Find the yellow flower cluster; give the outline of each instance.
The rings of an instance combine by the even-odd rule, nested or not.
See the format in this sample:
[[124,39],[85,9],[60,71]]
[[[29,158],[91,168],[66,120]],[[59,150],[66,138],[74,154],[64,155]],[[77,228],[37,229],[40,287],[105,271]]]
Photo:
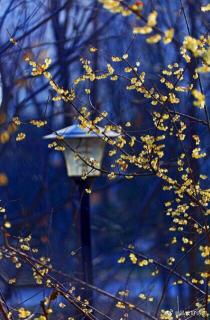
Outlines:
[[119,301],[118,301],[116,305],[117,308],[121,309],[125,309],[125,304],[123,302]]
[[154,300],[154,298],[150,296],[147,296],[143,293],[141,293],[137,296],[142,300],[147,300],[145,301],[153,302]]
[[205,12],[210,11],[210,4],[208,4],[206,5],[201,7],[201,11]]
[[205,152],[201,153],[200,154],[201,148],[194,148],[192,152],[192,157],[196,159],[198,159],[206,157],[206,153]]
[[29,63],[32,67],[32,75],[34,76],[38,76],[44,74],[49,67],[51,63],[51,59],[47,58],[46,58],[44,63],[43,64],[39,64],[34,61],[30,59],[31,58],[27,56],[26,58],[25,56],[25,61]]
[[121,13],[123,16],[127,16],[131,14],[132,12],[128,9],[130,8],[126,8],[121,4],[121,0],[99,0],[99,2],[103,4],[103,7],[113,13]]
[[39,120],[31,120],[30,123],[38,128],[45,126],[47,123],[47,121]]
[[[83,68],[85,72],[82,76],[80,76],[74,80],[74,84],[77,85],[81,82],[87,81],[88,80],[92,82],[96,80],[102,80],[107,78],[110,77],[110,80],[116,80],[118,79],[117,75],[114,74],[115,71],[112,65],[108,63],[107,66],[107,71],[103,73],[97,74],[96,75],[93,69],[89,60],[86,60],[81,58],[80,60],[82,64]],[[90,94],[90,90],[88,89],[86,89],[86,93],[89,94]],[[113,61],[115,60],[114,58]]]
[[203,109],[205,105],[205,95],[199,91],[195,89],[193,91],[192,89],[192,94],[196,100],[193,104],[195,104],[193,105],[199,107],[197,108]]
[[174,318],[172,312],[173,311],[166,310],[162,309],[164,310],[161,310],[160,316],[160,320],[173,320]]
[[199,249],[201,251],[201,255],[204,259],[205,258],[204,264],[205,263],[206,265],[210,265],[210,246],[200,246]]
[[19,320],[20,319],[24,319],[28,318],[31,314],[31,312],[23,308],[20,308],[18,311]]
[[171,28],[167,30],[166,30],[164,35],[163,42],[164,44],[168,44],[171,43],[172,39],[173,41],[174,34],[174,30],[175,29]]
[[194,38],[191,36],[186,36],[184,39],[183,44],[180,49],[180,51],[184,59],[189,63],[191,62],[191,55],[196,58],[201,58],[201,62],[202,62],[201,66],[197,67],[195,71],[197,72],[195,73],[203,73],[210,72],[210,47],[209,49],[210,43],[210,38],[209,36],[205,36],[201,35],[199,39]]
[[21,132],[20,134],[19,132],[16,138],[16,141],[21,141],[25,139],[26,135],[25,133]]
[[147,34],[151,33],[154,27],[155,27],[157,23],[157,19],[158,15],[157,11],[152,11],[149,15],[147,19],[147,22],[144,26],[140,27],[134,27],[133,29],[133,33],[136,34]]
[[47,275],[49,271],[49,268],[51,268],[50,259],[51,258],[41,257],[40,260],[40,264],[38,263],[35,264],[33,270],[33,275],[34,279],[38,285],[44,284],[43,283],[43,277]]
[[51,63],[51,59],[47,58],[45,59],[45,63],[43,64],[39,64],[34,61],[29,58],[31,57],[26,57],[25,60],[27,62],[32,66],[32,73],[30,73],[34,76],[38,76],[42,75],[48,80],[51,87],[56,93],[58,95],[53,98],[54,101],[58,101],[62,100],[66,102],[70,102],[74,100],[75,98],[75,93],[73,89],[70,89],[66,90],[63,88],[59,87],[59,85],[53,80],[52,75],[47,69],[48,69]]

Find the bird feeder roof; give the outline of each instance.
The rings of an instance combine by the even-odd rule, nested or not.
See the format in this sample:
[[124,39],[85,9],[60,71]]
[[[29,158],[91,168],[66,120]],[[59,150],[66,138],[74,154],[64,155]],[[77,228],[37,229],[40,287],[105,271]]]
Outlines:
[[98,137],[100,138],[105,136],[108,137],[118,137],[120,134],[111,130],[106,130],[102,127],[97,126],[98,132],[94,132],[87,128],[81,128],[79,125],[75,124],[56,131],[51,134],[44,136],[44,139],[55,139],[59,137],[57,136],[62,136],[62,137],[70,139],[73,138],[94,138]]

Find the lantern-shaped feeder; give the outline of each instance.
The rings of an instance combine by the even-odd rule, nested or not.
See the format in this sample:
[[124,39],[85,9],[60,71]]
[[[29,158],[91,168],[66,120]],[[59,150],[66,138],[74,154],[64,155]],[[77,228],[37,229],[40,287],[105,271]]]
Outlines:
[[105,145],[104,137],[109,138],[114,138],[119,136],[119,134],[111,130],[107,131],[106,132],[104,128],[97,126],[94,132],[89,130],[88,128],[82,128],[78,125],[71,125],[71,126],[64,128],[44,137],[46,139],[57,139],[58,143],[65,148],[64,153],[67,169],[68,176],[73,177],[90,176],[99,176],[102,163],[103,156]]

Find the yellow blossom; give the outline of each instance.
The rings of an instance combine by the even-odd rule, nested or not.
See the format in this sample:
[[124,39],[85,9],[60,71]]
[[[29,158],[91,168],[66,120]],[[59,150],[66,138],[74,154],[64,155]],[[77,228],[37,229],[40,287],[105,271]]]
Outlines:
[[152,44],[158,43],[161,39],[161,35],[160,34],[156,34],[146,39],[147,43]]
[[5,221],[4,223],[4,227],[8,229],[11,228],[11,223],[9,221]]
[[23,308],[20,308],[18,311],[19,315],[18,313],[20,319],[25,319],[31,315],[31,312]]
[[126,257],[120,257],[117,262],[120,264],[124,263],[126,259],[124,258]]
[[141,299],[144,300],[146,300],[146,298],[145,294],[141,293],[137,296]]
[[129,257],[132,263],[135,264],[136,264],[138,260],[134,253],[130,253]]
[[116,305],[117,308],[121,309],[125,309],[125,306],[123,302],[118,301]]
[[152,27],[156,26],[157,22],[157,18],[158,14],[157,11],[152,11],[149,15],[147,21],[147,25],[151,27]]
[[210,11],[210,4],[208,4],[206,5],[201,7],[201,11],[205,12]]
[[16,141],[21,141],[25,139],[26,135],[25,133],[21,132],[20,134],[19,132],[16,138]]
[[148,34],[152,32],[152,28],[149,26],[146,25],[142,27],[134,27],[133,29],[133,33],[136,34]]
[[201,109],[203,109],[205,104],[205,95],[196,89],[194,89],[193,91],[192,89],[192,94],[196,100],[193,104]]
[[166,29],[165,34],[163,39],[163,43],[165,44],[169,44],[173,39],[174,35],[174,30],[175,29],[171,28],[167,30]]

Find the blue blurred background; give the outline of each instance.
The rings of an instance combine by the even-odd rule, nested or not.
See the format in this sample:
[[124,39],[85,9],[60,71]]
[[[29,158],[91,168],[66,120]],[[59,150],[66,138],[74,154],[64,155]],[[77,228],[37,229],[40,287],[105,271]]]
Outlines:
[[[51,101],[53,94],[46,81],[40,77],[34,78],[30,75],[31,70],[24,60],[25,55],[29,55],[36,61],[43,61],[47,56],[52,59],[51,71],[57,83],[65,88],[74,87],[73,80],[82,73],[81,57],[91,61],[95,70],[104,71],[112,56],[121,56],[128,51],[130,62],[135,65],[136,61],[140,61],[142,71],[147,72],[147,82],[159,85],[160,71],[171,62],[180,62],[179,49],[175,43],[165,47],[162,43],[152,46],[146,43],[144,36],[133,36],[132,27],[140,22],[134,15],[126,17],[106,11],[97,0],[70,1],[56,0],[33,1],[3,0],[1,4],[0,23],[0,71],[2,79],[3,99],[0,111],[0,150],[0,171],[6,174],[8,181],[0,185],[1,202],[6,208],[12,227],[11,232],[15,237],[32,235],[34,246],[39,248],[41,254],[50,257],[54,268],[81,278],[81,249],[79,233],[79,192],[74,180],[67,177],[63,154],[48,148],[48,143],[41,138],[50,132],[49,128],[56,130],[74,123],[77,114],[70,104]],[[150,273],[156,270],[156,266],[146,269],[133,266],[128,258],[123,265],[117,262],[121,256],[129,256],[124,250],[129,244],[135,245],[136,249],[151,257],[157,257],[162,261],[176,254],[176,248],[171,247],[167,252],[168,228],[170,221],[165,215],[164,201],[168,201],[168,195],[162,191],[162,182],[154,177],[140,177],[130,180],[119,178],[110,182],[104,175],[92,180],[91,209],[91,227],[93,251],[94,285],[115,294],[120,290],[130,289],[130,299],[136,301],[139,293],[146,292],[157,297],[168,274],[160,271],[159,276],[151,277]],[[92,105],[99,111],[108,111],[110,119],[121,126],[129,120],[133,125],[126,130],[137,138],[143,134],[153,134],[154,128],[151,119],[151,108],[143,96],[132,91],[126,91],[126,78],[116,82],[107,80],[90,83],[91,93],[90,97]],[[13,270],[4,260],[1,264],[1,289],[7,299],[16,305],[27,299],[25,304],[34,307],[47,290],[36,286],[27,267]],[[159,13],[159,27],[163,29],[174,27],[177,41],[181,42],[188,31],[179,1],[171,1],[145,0],[143,12],[145,16],[155,8]],[[200,16],[201,0],[184,1],[184,3],[191,34],[197,38],[210,23]],[[184,285],[175,287],[170,285],[164,306],[188,305],[195,294]],[[84,92],[85,84],[77,88],[76,104],[80,107],[86,105],[91,109],[90,102]],[[4,134],[11,124],[12,117],[19,117],[22,123],[20,127],[8,137]],[[180,111],[191,112],[192,101],[187,95],[176,108]],[[171,142],[168,146],[168,160],[173,163],[178,147]],[[182,266],[183,272],[195,264],[197,257],[192,255]],[[46,127],[37,128],[29,123],[33,119],[49,121]],[[206,132],[189,121],[190,132],[196,132],[205,137]],[[103,296],[96,295],[95,299],[112,312],[113,304],[103,303]],[[18,132],[24,132],[27,137],[17,144],[16,137]],[[16,39],[29,32],[13,46],[9,41],[10,36]],[[106,148],[103,166],[107,167],[111,160],[106,156],[109,148]],[[8,285],[8,279],[17,277],[17,285]],[[97,47],[98,51],[95,55],[89,51],[89,47]],[[148,303],[137,301],[139,305],[144,304],[149,311],[152,307]],[[36,30],[30,30],[43,20],[43,22]],[[199,111],[193,111],[197,117],[202,117]],[[203,86],[208,89],[208,81]],[[210,146],[206,140],[207,151]],[[119,74],[123,71],[119,65]],[[188,70],[188,79],[192,71]],[[208,172],[206,165],[202,169]],[[61,315],[59,319],[67,319]],[[139,147],[137,143],[136,153]]]

